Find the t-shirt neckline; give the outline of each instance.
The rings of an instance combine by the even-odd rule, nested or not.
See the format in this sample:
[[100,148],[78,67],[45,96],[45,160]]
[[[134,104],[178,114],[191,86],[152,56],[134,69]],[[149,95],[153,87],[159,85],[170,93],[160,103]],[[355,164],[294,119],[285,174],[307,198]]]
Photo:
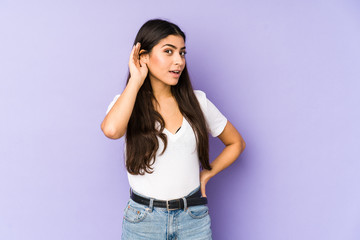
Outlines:
[[186,119],[183,115],[182,123],[180,127],[179,127],[180,129],[174,134],[172,133],[167,129],[165,127],[163,131],[169,138],[176,139],[181,135],[183,134],[185,127],[185,123]]

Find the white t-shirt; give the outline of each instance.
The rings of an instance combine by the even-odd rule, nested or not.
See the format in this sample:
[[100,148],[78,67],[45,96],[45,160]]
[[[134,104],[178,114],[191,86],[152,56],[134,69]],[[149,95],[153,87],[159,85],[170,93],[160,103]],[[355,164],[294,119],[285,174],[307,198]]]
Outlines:
[[[162,140],[158,138],[159,144],[159,148],[156,155],[156,162],[152,165],[154,173],[142,175],[134,175],[127,173],[130,186],[135,191],[143,195],[157,199],[166,200],[180,198],[188,194],[200,185],[200,163],[196,147],[196,141],[195,134],[188,121],[183,117],[182,125],[180,129],[177,133],[173,134],[165,128],[163,132],[167,135],[168,144],[164,153],[159,155],[162,151],[164,146]],[[196,89],[194,92],[198,100],[206,121],[208,132],[214,137],[218,136],[224,129],[227,123],[227,119],[206,96],[204,92]],[[121,94],[117,94],[109,105],[106,114],[108,113],[120,95]]]

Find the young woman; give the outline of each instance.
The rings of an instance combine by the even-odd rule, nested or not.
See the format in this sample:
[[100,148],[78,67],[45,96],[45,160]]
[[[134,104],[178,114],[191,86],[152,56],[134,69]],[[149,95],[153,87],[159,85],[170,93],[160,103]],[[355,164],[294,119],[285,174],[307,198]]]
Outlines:
[[[130,186],[130,198],[124,211],[124,216],[122,228],[122,239],[211,239],[210,217],[208,211],[205,187],[209,180],[236,160],[245,147],[245,143],[241,136],[235,128],[207,98],[204,92],[192,88],[185,62],[185,35],[178,26],[165,20],[153,19],[145,23],[140,29],[135,39],[129,62],[129,74],[126,87],[123,92],[115,97],[108,107],[105,118],[101,124],[101,128],[105,135],[114,140],[126,135],[125,155],[128,178]],[[208,153],[209,149],[208,136],[209,132],[214,137],[218,137],[226,146],[219,156],[210,163]]]

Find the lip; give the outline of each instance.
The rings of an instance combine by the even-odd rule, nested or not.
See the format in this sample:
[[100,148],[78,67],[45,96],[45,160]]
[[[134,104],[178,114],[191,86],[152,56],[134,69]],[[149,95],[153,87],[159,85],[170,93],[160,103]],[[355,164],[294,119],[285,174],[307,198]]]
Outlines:
[[177,77],[177,78],[181,75],[181,71],[179,70],[172,70],[175,71],[179,71],[179,73],[175,73],[170,71],[169,72],[173,77]]

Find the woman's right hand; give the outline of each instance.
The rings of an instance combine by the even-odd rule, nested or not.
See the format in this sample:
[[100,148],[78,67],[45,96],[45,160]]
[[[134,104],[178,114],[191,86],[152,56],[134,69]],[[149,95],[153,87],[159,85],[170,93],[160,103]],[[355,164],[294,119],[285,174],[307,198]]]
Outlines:
[[140,50],[141,44],[138,42],[137,44],[133,46],[130,56],[129,63],[129,68],[131,81],[136,81],[139,85],[139,87],[141,87],[148,73],[148,68],[145,62],[142,62],[144,61],[140,59]]

